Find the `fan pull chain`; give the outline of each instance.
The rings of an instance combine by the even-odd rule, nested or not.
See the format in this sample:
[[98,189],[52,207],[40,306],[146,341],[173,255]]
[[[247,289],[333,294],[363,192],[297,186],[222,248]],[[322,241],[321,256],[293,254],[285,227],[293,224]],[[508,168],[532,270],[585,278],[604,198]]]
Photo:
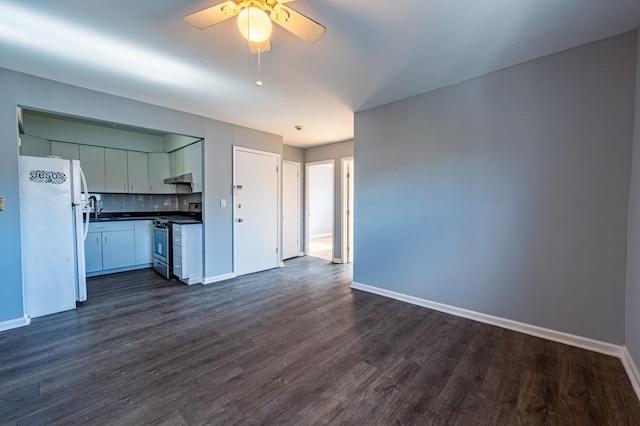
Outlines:
[[262,86],[263,84],[261,80],[261,48],[259,45],[258,50],[258,77],[256,83],[257,86]]

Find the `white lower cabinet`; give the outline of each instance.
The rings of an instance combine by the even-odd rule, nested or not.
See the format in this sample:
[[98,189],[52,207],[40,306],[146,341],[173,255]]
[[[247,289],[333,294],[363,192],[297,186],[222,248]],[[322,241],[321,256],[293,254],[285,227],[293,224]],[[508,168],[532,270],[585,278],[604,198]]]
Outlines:
[[129,229],[120,231],[102,232],[103,254],[103,269],[107,270],[127,267],[135,265],[135,236],[134,229]]
[[153,221],[149,220],[140,220],[134,222],[135,236],[135,260],[136,264],[151,264],[153,261]]
[[173,272],[179,279],[187,284],[202,283],[202,224],[172,224],[173,252]]
[[[85,262],[87,275],[92,276],[147,267],[151,264],[152,251],[150,221],[116,221],[112,222],[92,222],[85,243]],[[136,245],[138,236],[140,240],[140,250],[139,254]],[[149,256],[142,256],[145,245]]]
[[103,270],[102,263],[102,232],[89,232],[85,241],[85,261],[86,273],[91,273]]

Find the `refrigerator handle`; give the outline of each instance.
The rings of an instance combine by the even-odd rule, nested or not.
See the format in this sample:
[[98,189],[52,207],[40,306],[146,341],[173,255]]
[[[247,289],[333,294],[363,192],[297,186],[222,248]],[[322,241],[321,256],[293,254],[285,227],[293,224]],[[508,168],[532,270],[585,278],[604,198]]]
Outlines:
[[[86,204],[86,200],[88,200],[88,188],[85,176],[81,167],[79,167],[79,171],[81,180],[81,184],[82,192],[85,196],[84,198]],[[83,241],[85,241],[87,237],[89,229],[89,220],[90,214],[88,213],[86,214],[85,215],[85,220],[83,226]]]

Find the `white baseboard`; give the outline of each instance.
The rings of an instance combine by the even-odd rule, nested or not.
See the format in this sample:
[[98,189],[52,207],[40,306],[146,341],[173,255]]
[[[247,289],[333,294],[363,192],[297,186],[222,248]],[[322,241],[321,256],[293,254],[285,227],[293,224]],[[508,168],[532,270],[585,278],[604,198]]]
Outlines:
[[218,282],[234,278],[237,276],[235,273],[228,273],[230,274],[226,274],[215,276],[209,277],[205,277],[202,281],[203,284],[209,284]]
[[306,255],[304,251],[300,251],[298,255],[300,257],[302,257]]
[[401,301],[447,313],[457,316],[493,325],[553,341],[617,357],[623,359],[624,346],[613,344],[575,335],[490,315],[427,300],[355,282],[352,282],[351,288],[387,297]]
[[20,327],[29,325],[30,323],[30,317],[26,316],[23,317],[1,322],[0,323],[0,332],[9,330]]
[[623,356],[621,357],[623,365],[628,375],[634,389],[639,399],[640,399],[640,372],[636,363],[628,350],[628,348],[624,347]]
[[194,278],[190,278],[180,279],[180,281],[188,285],[199,284],[201,284],[203,280],[202,279],[201,277],[198,277]]
[[332,262],[336,264],[342,264],[344,263],[342,259],[338,258],[334,258]]

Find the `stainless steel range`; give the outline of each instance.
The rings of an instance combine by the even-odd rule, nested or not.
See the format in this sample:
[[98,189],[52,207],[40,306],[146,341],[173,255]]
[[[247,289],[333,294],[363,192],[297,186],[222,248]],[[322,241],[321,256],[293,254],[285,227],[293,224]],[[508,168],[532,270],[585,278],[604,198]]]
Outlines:
[[172,223],[196,223],[201,222],[201,203],[190,203],[188,212],[184,214],[174,214],[160,217],[153,221],[153,266],[154,270],[167,279],[171,279],[173,273],[172,234]]
[[172,258],[171,249],[171,236],[170,221],[161,219],[153,222],[153,269],[167,279],[170,279],[172,271],[170,263]]

